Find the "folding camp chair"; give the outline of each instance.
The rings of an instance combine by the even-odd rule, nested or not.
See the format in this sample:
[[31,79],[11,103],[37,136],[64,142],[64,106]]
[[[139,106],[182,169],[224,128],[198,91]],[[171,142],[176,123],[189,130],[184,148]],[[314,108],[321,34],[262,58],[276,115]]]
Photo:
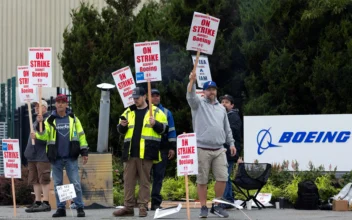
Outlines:
[[[263,163],[239,163],[237,173],[235,179],[231,182],[238,188],[239,192],[243,194],[247,199],[240,205],[246,208],[246,202],[252,199],[256,205],[260,209],[266,207],[260,202],[256,198],[260,191],[266,183],[269,177],[271,169],[271,164]],[[257,190],[252,196],[249,191],[249,190]],[[248,192],[246,193],[241,189],[244,189]]]

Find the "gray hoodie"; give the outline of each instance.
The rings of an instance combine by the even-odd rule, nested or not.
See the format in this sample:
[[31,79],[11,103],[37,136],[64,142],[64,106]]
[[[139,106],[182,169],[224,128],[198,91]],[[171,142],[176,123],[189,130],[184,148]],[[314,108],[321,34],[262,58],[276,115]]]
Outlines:
[[196,94],[196,88],[194,83],[191,93],[187,92],[186,98],[191,108],[193,129],[196,134],[197,140],[197,147],[211,149],[216,149],[223,148],[223,144],[226,143],[230,146],[234,146],[234,140],[225,108],[216,100],[214,104],[211,104],[210,100],[203,98],[199,98]]

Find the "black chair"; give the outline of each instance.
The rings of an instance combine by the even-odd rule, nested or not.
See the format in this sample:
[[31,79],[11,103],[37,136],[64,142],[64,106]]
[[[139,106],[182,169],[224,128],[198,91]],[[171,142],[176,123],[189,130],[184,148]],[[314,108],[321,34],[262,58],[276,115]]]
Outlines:
[[[237,173],[235,179],[231,182],[238,188],[239,192],[243,194],[247,199],[240,205],[246,208],[246,202],[252,199],[259,209],[266,207],[260,202],[256,198],[260,191],[266,183],[270,175],[271,169],[271,164],[263,163],[239,163]],[[258,190],[252,195],[250,194],[249,190]],[[244,189],[248,192],[246,193],[241,189]]]

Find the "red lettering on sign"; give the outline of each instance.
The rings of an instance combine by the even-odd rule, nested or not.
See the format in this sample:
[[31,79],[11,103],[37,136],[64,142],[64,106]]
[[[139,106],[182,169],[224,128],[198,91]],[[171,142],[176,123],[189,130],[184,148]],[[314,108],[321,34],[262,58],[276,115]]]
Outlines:
[[119,89],[121,89],[128,86],[135,84],[134,83],[132,78],[131,77],[130,79],[123,81],[119,83],[118,84]]
[[25,77],[29,77],[29,71],[23,71],[23,76]]
[[36,55],[36,59],[44,59],[44,53],[40,52],[37,52]]
[[126,79],[126,77],[125,73],[121,73],[119,76],[119,77],[121,81]]
[[29,78],[19,78],[19,84],[22,85],[29,84]]
[[186,159],[184,160],[179,160],[179,165],[193,164],[193,159]]
[[3,153],[4,158],[8,159],[6,158],[12,158],[16,159],[19,158],[18,153],[19,152],[5,152],[7,151],[3,152]]
[[7,163],[6,161],[6,168],[18,168],[18,164],[14,163]]
[[143,54],[147,54],[152,52],[151,47],[143,47]]
[[208,28],[200,26],[194,26],[193,28],[193,32],[196,32],[209,35],[210,36],[214,36],[215,34],[215,30]]
[[14,151],[13,150],[13,144],[8,144],[8,150]]
[[204,19],[201,21],[201,25],[205,26],[210,27],[210,21],[208,20]]
[[188,146],[188,139],[182,139],[182,146]]
[[30,67],[50,67],[50,61],[48,60],[34,60],[30,61]]
[[33,89],[31,88],[21,88],[21,93],[25,94],[26,93],[34,93]]
[[189,154],[195,154],[195,147],[193,146],[191,147],[183,147],[178,149],[178,155]]
[[157,54],[153,54],[149,55],[145,55],[137,56],[137,63],[144,62],[149,62],[158,61],[159,59],[159,55]]

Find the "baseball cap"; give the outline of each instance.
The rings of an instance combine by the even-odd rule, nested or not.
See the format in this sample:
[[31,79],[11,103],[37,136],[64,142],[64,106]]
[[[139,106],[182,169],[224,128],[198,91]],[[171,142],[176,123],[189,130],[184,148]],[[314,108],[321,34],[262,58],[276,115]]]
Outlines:
[[64,94],[59,94],[56,98],[55,100],[57,101],[61,101],[68,102],[68,99],[66,95]]
[[[41,100],[41,102],[42,106],[46,106],[44,107],[48,108],[48,105],[46,101],[45,100]],[[38,103],[39,106],[39,101],[36,101],[32,103],[35,105]]]
[[154,94],[160,95],[160,94],[159,90],[155,89],[152,89],[151,92],[152,96]]
[[143,87],[135,87],[137,88],[133,89],[132,97],[135,98],[139,98],[141,96],[145,95],[146,93]]
[[204,83],[203,86],[203,90],[206,90],[210,88],[216,88],[217,90],[217,86],[215,82],[213,81],[208,81]]
[[223,101],[221,100],[226,99],[232,103],[230,104],[234,104],[234,99],[231,95],[225,94],[225,95],[220,97],[220,101]]

